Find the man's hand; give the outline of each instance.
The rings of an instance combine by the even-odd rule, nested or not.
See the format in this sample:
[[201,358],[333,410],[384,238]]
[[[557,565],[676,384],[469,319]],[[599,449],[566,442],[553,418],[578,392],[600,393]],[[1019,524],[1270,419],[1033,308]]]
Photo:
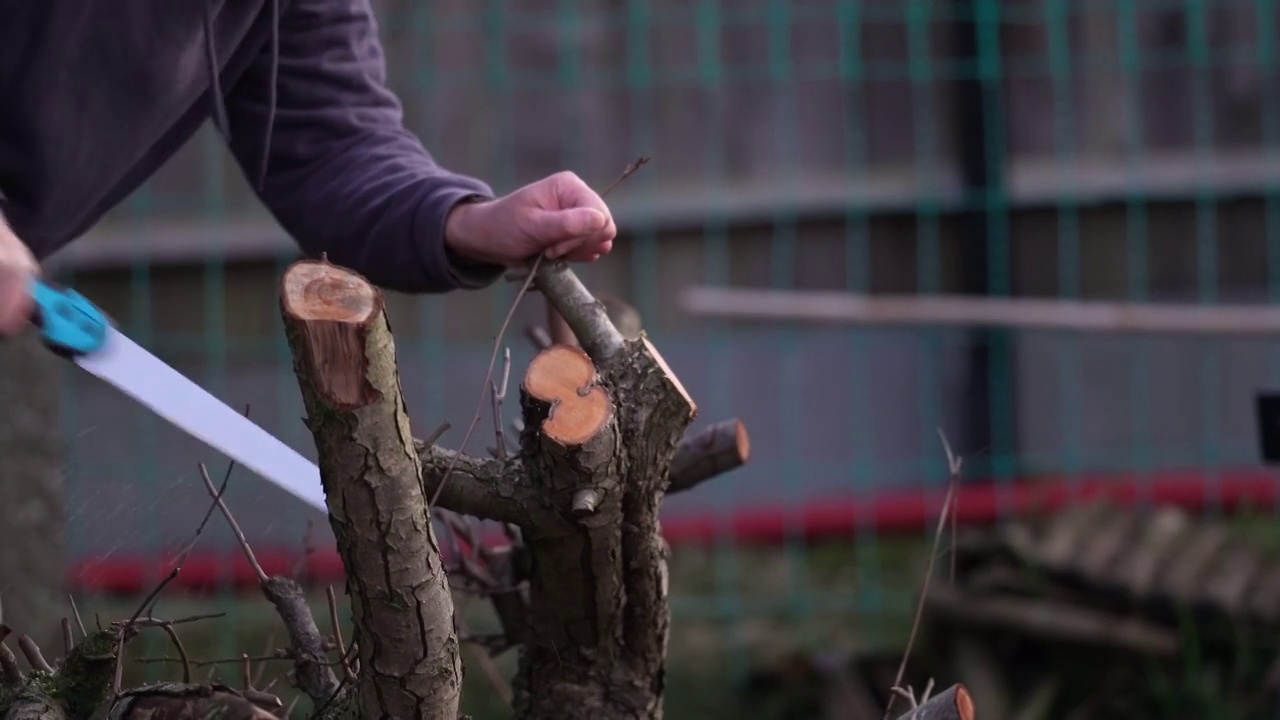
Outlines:
[[29,249],[11,230],[0,217],[0,337],[17,334],[29,326],[33,303],[29,286],[30,279],[39,273],[39,267]]
[[562,172],[525,186],[499,199],[480,203],[464,203],[453,209],[446,222],[446,243],[459,256],[477,262],[514,266],[544,251],[552,258],[565,258],[571,261],[590,262],[610,252],[616,233],[616,227],[608,209],[601,197],[572,172]]

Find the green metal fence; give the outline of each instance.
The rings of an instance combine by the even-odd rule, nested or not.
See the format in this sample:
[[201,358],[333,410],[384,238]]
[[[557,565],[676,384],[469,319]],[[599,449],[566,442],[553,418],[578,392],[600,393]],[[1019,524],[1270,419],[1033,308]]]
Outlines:
[[[628,296],[702,408],[699,423],[740,415],[752,434],[750,465],[668,505],[671,513],[726,518],[751,509],[782,513],[787,535],[777,568],[742,548],[725,520],[708,556],[677,548],[677,562],[703,569],[674,576],[678,619],[729,639],[706,643],[740,680],[751,650],[785,639],[830,641],[835,617],[893,615],[915,575],[886,553],[871,510],[877,497],[940,487],[947,475],[935,429],[942,427],[966,456],[966,477],[994,480],[999,502],[1011,504],[1015,485],[1057,476],[1073,487],[1095,472],[1136,484],[1147,499],[1170,472],[1205,483],[1211,510],[1224,498],[1225,478],[1260,466],[1252,403],[1257,392],[1280,380],[1280,346],[1268,338],[1236,338],[726,321],[687,313],[680,292],[691,285],[1183,303],[1268,303],[1280,293],[1280,161],[1274,0],[1053,0],[948,2],[823,0],[469,2],[377,3],[392,84],[405,101],[406,122],[447,166],[488,179],[500,193],[564,168],[603,188],[639,154],[653,161],[610,196],[624,237],[607,261],[581,270],[589,285]],[[293,256],[292,246],[262,211],[210,131],[205,132],[56,267],[123,321],[127,330],[297,445],[309,450],[274,306],[274,280]],[[69,379],[64,426],[75,443],[72,541],[78,553],[157,553],[181,543],[204,494],[189,483],[201,449],[84,381]],[[478,293],[394,300],[391,311],[417,431],[470,416],[492,340],[514,292],[502,284]],[[850,500],[851,570],[839,554],[818,556],[804,537],[804,506]],[[244,511],[256,543],[295,543],[303,532],[280,496],[245,488]],[[509,339],[518,368],[531,354],[515,331]],[[528,302],[514,325],[541,317],[537,300]],[[864,641],[876,621],[849,630]]]

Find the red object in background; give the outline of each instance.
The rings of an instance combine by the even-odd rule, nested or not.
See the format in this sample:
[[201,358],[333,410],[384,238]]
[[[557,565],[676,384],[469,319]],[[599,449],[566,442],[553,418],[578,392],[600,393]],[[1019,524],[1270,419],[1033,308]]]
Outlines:
[[[983,525],[1014,515],[1057,510],[1080,501],[1104,497],[1124,506],[1144,504],[1173,505],[1195,512],[1216,505],[1226,511],[1246,503],[1261,508],[1276,504],[1279,479],[1268,470],[1253,467],[1215,471],[1196,470],[1153,473],[1147,476],[1094,474],[1075,477],[1050,476],[1007,483],[965,481],[958,487],[956,511],[958,524]],[[936,525],[946,486],[924,490],[893,490],[862,497],[845,495],[812,500],[796,507],[778,506],[747,507],[726,512],[667,514],[662,521],[664,538],[674,547],[684,544],[705,544],[721,539],[742,543],[777,543],[792,535],[809,540],[850,537],[862,529],[882,534],[921,532]],[[115,553],[108,557],[83,559],[72,568],[70,580],[73,590],[86,593],[125,594],[145,593],[172,568],[176,557],[153,558]],[[257,575],[239,550],[192,553],[170,587],[209,592],[221,589],[256,587]],[[301,582],[320,585],[344,583],[343,565],[335,549],[313,551],[303,560]],[[299,551],[255,548],[255,553],[266,574],[291,574],[300,561]],[[484,539],[495,545],[506,544],[506,536],[499,531]]]

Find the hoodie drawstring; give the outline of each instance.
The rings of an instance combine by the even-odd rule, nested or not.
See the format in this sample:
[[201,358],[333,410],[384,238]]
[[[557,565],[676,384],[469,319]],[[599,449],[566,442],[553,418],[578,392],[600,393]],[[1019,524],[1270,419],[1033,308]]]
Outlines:
[[[279,0],[270,0],[271,15],[270,58],[268,89],[268,112],[264,133],[265,137],[259,164],[256,186],[258,190],[262,190],[265,181],[272,139],[272,132],[276,110],[279,49]],[[204,0],[204,37],[207,63],[211,81],[214,107],[213,122],[215,128],[229,144],[231,140],[230,128],[220,81],[220,72],[214,40],[212,5],[213,0]]]

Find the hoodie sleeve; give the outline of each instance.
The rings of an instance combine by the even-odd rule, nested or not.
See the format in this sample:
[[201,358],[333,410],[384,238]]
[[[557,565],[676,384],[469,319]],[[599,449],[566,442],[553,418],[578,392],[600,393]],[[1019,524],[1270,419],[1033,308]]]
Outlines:
[[493,198],[492,190],[482,181],[450,172],[436,163],[418,139],[403,126],[401,104],[385,84],[385,62],[369,0],[290,0],[274,35],[225,99],[231,151],[265,205],[308,255],[326,253],[333,262],[352,268],[383,288],[412,294],[478,288],[496,281],[503,267],[464,263],[445,247],[444,238],[445,215],[459,202]]

